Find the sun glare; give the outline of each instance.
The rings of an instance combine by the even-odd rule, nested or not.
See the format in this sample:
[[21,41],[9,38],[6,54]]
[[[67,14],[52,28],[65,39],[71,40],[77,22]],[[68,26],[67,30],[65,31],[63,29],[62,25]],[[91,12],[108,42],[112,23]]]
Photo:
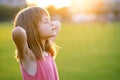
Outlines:
[[46,7],[50,5],[52,5],[56,7],[57,8],[65,7],[70,6],[70,5],[72,2],[72,0],[26,0],[27,4],[32,4],[42,7]]

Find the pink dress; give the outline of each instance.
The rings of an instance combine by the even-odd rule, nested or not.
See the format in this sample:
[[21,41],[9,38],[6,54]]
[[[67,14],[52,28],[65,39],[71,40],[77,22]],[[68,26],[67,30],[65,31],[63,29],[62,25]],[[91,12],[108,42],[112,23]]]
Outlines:
[[49,56],[45,56],[45,60],[38,60],[37,63],[37,71],[35,75],[36,76],[29,75],[25,70],[22,65],[21,63],[21,70],[23,78],[23,80],[59,80],[58,74],[57,70],[56,65],[52,57],[48,55]]

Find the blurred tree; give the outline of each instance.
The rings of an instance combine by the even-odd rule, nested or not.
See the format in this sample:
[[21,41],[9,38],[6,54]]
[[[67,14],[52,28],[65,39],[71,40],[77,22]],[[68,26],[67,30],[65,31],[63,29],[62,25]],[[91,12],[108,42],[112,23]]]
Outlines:
[[50,14],[50,16],[52,16],[58,14],[57,11],[57,9],[53,6],[51,5],[47,7],[47,9]]
[[13,20],[15,15],[19,10],[18,6],[17,8],[15,7],[2,6],[0,6],[0,21],[4,21]]
[[61,16],[61,17],[65,22],[66,20],[69,21],[71,17],[71,12],[70,12],[68,7],[64,7],[60,9],[59,8],[58,12]]
[[51,17],[53,18],[57,17],[58,19],[58,17],[64,21],[66,21],[70,20],[71,16],[71,14],[68,7],[65,7],[58,9],[53,6],[48,6],[50,7],[47,7],[48,12],[49,11]]

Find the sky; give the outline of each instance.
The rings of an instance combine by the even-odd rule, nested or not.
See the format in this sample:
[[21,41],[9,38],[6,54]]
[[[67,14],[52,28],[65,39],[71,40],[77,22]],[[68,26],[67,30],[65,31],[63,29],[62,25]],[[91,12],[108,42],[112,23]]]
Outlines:
[[104,3],[102,2],[106,0],[27,0],[25,1],[29,4],[34,4],[41,7],[47,7],[51,5],[55,6],[57,8],[68,7],[72,9],[70,10],[77,11],[84,11],[93,9],[95,7],[94,2],[97,6],[98,5],[99,8],[99,5],[101,6],[103,5],[100,5],[100,4]]
[[67,7],[71,5],[72,1],[73,0],[27,0],[25,1],[29,4],[35,4],[41,7],[46,7],[50,5],[54,5],[56,8]]
[[120,3],[120,0],[114,0],[116,1],[112,0],[27,0],[25,1],[29,4],[36,4],[38,6],[43,7],[47,7],[51,5],[52,5],[59,9],[60,8],[65,7],[69,7],[71,11],[72,9],[74,13],[75,12],[80,11],[82,12],[89,11],[93,9],[94,10],[98,10],[107,9],[108,5],[107,7],[104,5],[109,4],[110,4],[114,2],[119,1]]

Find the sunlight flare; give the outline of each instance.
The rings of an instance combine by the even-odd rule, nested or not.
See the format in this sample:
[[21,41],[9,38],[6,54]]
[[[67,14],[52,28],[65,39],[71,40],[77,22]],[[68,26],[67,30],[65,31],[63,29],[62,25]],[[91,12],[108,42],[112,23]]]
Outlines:
[[42,7],[46,7],[52,5],[56,7],[56,8],[60,8],[70,6],[70,5],[72,2],[72,0],[26,0],[27,4],[32,4]]

